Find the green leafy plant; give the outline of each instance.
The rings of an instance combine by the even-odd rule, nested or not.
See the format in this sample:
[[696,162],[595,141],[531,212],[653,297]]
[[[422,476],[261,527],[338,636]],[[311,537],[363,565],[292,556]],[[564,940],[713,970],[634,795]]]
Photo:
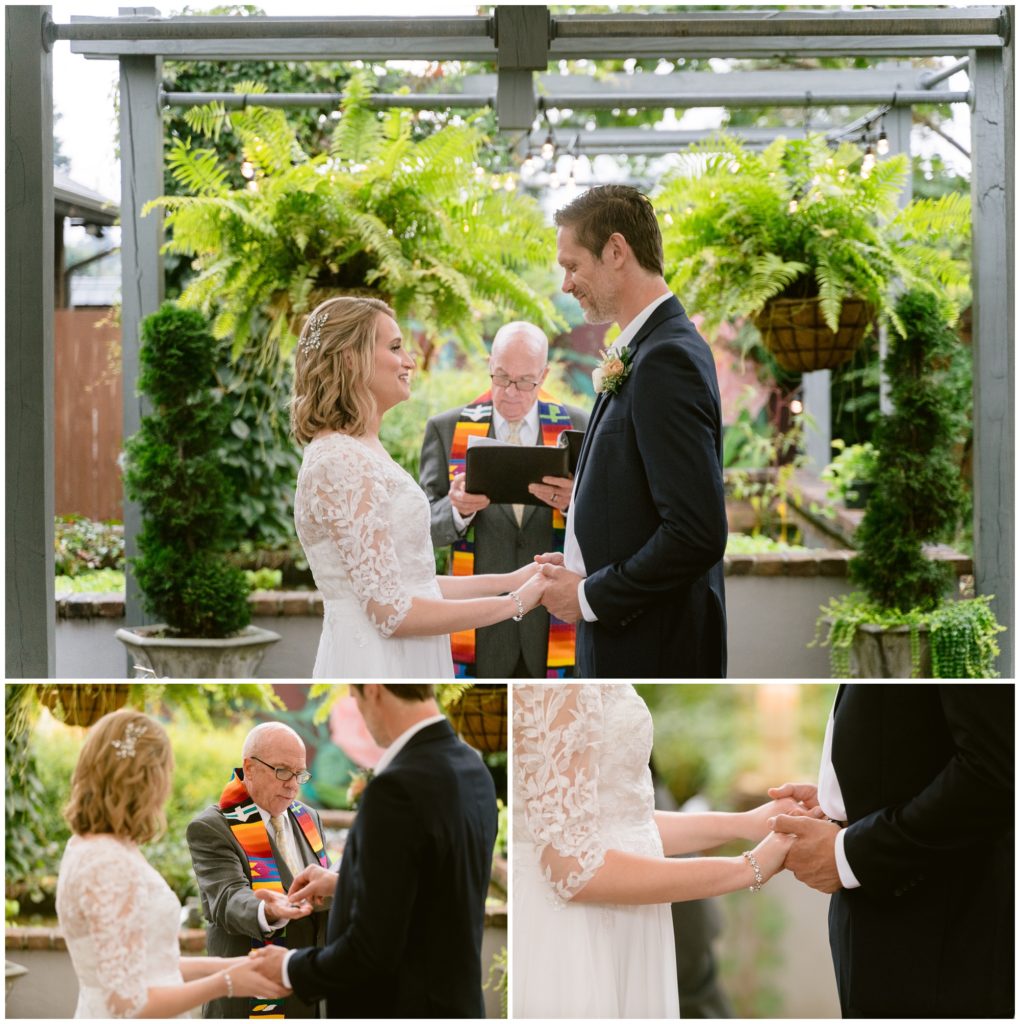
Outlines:
[[112,521],[97,521],[81,515],[63,515],[55,517],[54,530],[55,560],[55,575],[73,577],[91,570],[124,568],[124,548],[123,525]]
[[167,304],[143,321],[139,389],[152,403],[153,411],[144,417],[139,431],[127,442],[126,492],[140,504],[143,524],[138,536],[139,556],[132,561],[146,609],[165,623],[170,634],[197,637],[224,637],[239,631],[250,622],[246,583],[242,573],[225,559],[224,527],[233,503],[233,492],[222,470],[218,439],[222,437],[230,411],[215,390],[213,370],[217,346],[201,313]]
[[483,987],[487,990],[493,990],[498,994],[500,1003],[501,1017],[505,1019],[508,1015],[508,986],[509,982],[508,953],[507,947],[503,946],[498,953],[494,954],[491,962],[487,979]]
[[125,574],[122,570],[108,569],[98,569],[73,576],[59,575],[54,578],[55,594],[72,593],[123,593],[125,589]]
[[[380,116],[368,106],[372,85],[364,72],[348,79],[343,108],[326,152],[312,155],[304,150],[282,111],[253,105],[229,114],[216,104],[191,110],[187,119],[197,133],[215,136],[228,119],[254,176],[246,189],[232,188],[228,170],[212,148],[196,148],[190,140],[176,139],[166,157],[175,179],[188,194],[161,197],[146,207],[163,206],[173,235],[164,249],[194,258],[196,274],[181,294],[182,303],[215,315],[215,336],[233,339],[234,353],[242,352],[251,339],[255,314],[265,310],[271,323],[265,336],[257,339],[266,362],[292,348],[299,319],[328,294],[373,293],[389,300],[401,318],[414,317],[430,344],[445,331],[480,349],[479,319],[492,309],[554,328],[561,322],[548,299],[531,289],[518,272],[526,266],[550,262],[553,236],[537,204],[478,167],[478,155],[486,140],[472,123],[449,123],[425,138],[413,139],[411,112],[398,108]],[[252,95],[266,90],[260,82],[235,84],[235,90]]]
[[825,321],[835,332],[843,302],[847,297],[860,297],[890,322],[900,336],[906,331],[893,303],[891,287],[896,280],[934,295],[943,320],[954,321],[968,278],[967,266],[952,252],[957,239],[969,232],[969,201],[961,192],[917,201],[900,210],[896,205],[910,167],[903,154],[879,162],[865,175],[861,150],[847,142],[832,150],[823,134],[814,134],[803,140],[778,139],[758,154],[724,134],[689,148],[687,168],[671,176],[655,200],[663,226],[664,250],[670,286],[692,310],[703,314],[709,329],[727,320],[756,313],[773,297],[819,297]]
[[873,482],[878,466],[877,451],[870,442],[848,445],[841,439],[835,438],[831,443],[833,448],[837,449],[838,455],[821,471],[820,478],[828,484],[827,495],[830,500],[853,501],[859,496],[855,485]]
[[927,631],[932,643],[932,673],[937,677],[950,670],[957,677],[994,677],[1000,628],[987,604],[991,597],[959,602],[944,599],[955,578],[950,564],[928,557],[923,545],[952,540],[966,505],[960,473],[953,454],[959,401],[952,382],[953,350],[960,342],[947,324],[935,297],[921,290],[904,293],[897,302],[897,315],[906,332],[892,339],[886,365],[894,411],[881,421],[875,433],[877,452],[873,494],[855,538],[858,553],[849,565],[850,578],[864,590],[834,600],[823,608],[819,628],[828,620],[833,675],[849,674],[849,653],[859,627],[867,622],[885,629],[901,626],[910,630],[912,670],[916,676],[921,668],[920,636]]

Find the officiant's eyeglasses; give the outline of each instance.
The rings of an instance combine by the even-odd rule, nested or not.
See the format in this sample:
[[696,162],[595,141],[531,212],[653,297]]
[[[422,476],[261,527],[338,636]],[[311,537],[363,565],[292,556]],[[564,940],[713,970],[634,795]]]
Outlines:
[[493,385],[502,389],[507,389],[513,384],[519,392],[525,393],[533,391],[539,385],[539,381],[526,378],[522,379],[515,379],[503,374],[490,375],[490,379]]
[[292,771],[286,768],[273,766],[251,754],[252,759],[271,769],[279,781],[286,782],[296,777],[298,783],[303,785],[311,779],[311,773],[306,770],[301,770],[297,772]]

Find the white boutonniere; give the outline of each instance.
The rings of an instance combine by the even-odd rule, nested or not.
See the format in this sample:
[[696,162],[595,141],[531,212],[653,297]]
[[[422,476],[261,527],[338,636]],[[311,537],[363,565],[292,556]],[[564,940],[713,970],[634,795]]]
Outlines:
[[632,353],[629,346],[618,352],[611,348],[602,353],[602,361],[592,374],[593,383],[596,394],[606,392],[613,394],[618,394],[630,371],[632,359]]

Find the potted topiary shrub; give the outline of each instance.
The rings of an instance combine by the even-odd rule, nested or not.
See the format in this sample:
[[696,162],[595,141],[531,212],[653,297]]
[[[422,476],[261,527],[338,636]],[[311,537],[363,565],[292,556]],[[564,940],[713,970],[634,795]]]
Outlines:
[[819,627],[827,624],[833,676],[880,677],[985,678],[995,676],[996,634],[1002,631],[989,605],[991,596],[959,601],[947,596],[955,580],[951,566],[926,554],[923,546],[953,539],[965,504],[961,475],[952,455],[961,401],[948,379],[953,349],[960,342],[946,322],[933,294],[914,290],[901,295],[895,309],[905,335],[892,339],[886,364],[894,411],[880,422],[875,434],[877,453],[873,492],[855,537],[858,553],[849,565],[851,580],[864,588],[823,606]]
[[137,665],[161,677],[187,678],[253,676],[267,646],[280,638],[276,633],[250,626],[247,583],[242,572],[227,561],[222,538],[232,492],[223,472],[218,446],[231,412],[213,390],[216,344],[202,314],[167,303],[143,321],[139,389],[151,401],[152,411],[143,418],[140,430],[126,443],[125,489],[139,503],[143,523],[138,536],[139,555],[131,561],[147,612],[162,620],[161,625],[119,629],[116,636],[130,649]]
[[933,294],[948,320],[957,315],[949,290],[966,279],[967,268],[954,258],[951,242],[969,234],[969,201],[959,193],[896,207],[911,165],[902,153],[871,166],[857,147],[846,142],[833,149],[822,134],[799,140],[778,139],[758,154],[723,134],[689,149],[686,166],[669,179],[655,201],[663,224],[664,251],[671,286],[692,312],[703,314],[707,328],[738,317],[752,317],[766,346],[784,370],[797,373],[835,367],[849,360],[877,318],[888,320],[897,334],[904,331],[889,297],[894,280]]

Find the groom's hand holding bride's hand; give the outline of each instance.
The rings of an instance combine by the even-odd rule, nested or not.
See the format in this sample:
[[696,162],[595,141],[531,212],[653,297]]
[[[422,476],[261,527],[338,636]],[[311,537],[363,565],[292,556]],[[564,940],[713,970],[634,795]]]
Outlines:
[[835,859],[835,839],[841,826],[829,820],[819,805],[816,786],[809,783],[788,783],[768,789],[768,795],[778,802],[792,799],[797,805],[769,820],[769,826],[778,834],[784,834],[796,840],[787,857],[786,866],[798,880],[821,892],[833,893],[842,887]]
[[548,584],[542,596],[542,603],[553,615],[565,622],[577,622],[581,617],[581,610],[577,590],[582,577],[565,568],[562,553],[547,553],[535,556],[534,561],[539,565],[542,575],[548,580]]
[[[281,969],[277,967],[274,975],[268,961],[263,961],[255,958],[256,952],[264,952],[260,950],[249,953],[247,957],[232,958],[229,962],[230,990],[234,996],[244,997],[278,999],[291,995],[291,990],[283,986]],[[285,954],[285,950],[276,946],[269,946],[264,948],[277,950]]]
[[[807,807],[791,794],[781,794],[770,801],[743,813],[746,824],[743,837],[757,842],[772,831],[771,820],[778,815],[814,815],[815,811]],[[771,788],[768,794],[772,796],[780,791]],[[822,813],[819,809],[818,814]]]
[[[288,951],[283,947],[271,944],[250,951],[248,955],[249,962],[260,977],[262,984],[274,986],[285,994],[289,994],[290,990],[282,987],[282,967]],[[255,995],[265,995],[270,994],[259,990]]]

